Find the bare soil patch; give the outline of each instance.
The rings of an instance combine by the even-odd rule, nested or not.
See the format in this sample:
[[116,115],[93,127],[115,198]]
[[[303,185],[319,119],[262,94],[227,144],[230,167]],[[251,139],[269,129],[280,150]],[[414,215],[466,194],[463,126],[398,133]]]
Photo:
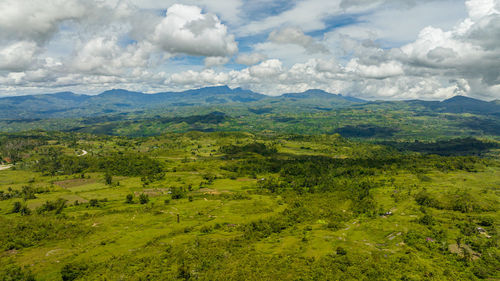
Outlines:
[[230,191],[224,190],[221,191],[213,189],[206,188],[202,188],[197,191],[197,192],[210,195],[219,195],[223,193],[226,194],[232,193]]
[[12,165],[0,165],[0,172],[2,170],[6,170],[12,167]]
[[237,181],[242,182],[255,181],[255,179],[245,178],[240,178],[238,179],[237,180]]
[[145,194],[152,197],[159,196],[166,194],[171,190],[167,188],[159,188],[157,189],[144,189],[143,191],[139,192],[138,191],[134,192],[135,196],[139,196],[141,194]]
[[58,181],[54,182],[54,184],[63,188],[67,188],[66,189],[80,186],[96,182],[96,179],[68,179],[70,180]]

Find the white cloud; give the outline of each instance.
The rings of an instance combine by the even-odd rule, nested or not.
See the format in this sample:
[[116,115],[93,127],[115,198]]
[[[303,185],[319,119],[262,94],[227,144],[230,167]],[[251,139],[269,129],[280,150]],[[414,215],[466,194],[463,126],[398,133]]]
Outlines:
[[499,14],[500,4],[498,1],[494,0],[469,0],[465,2],[469,12],[469,16],[472,21],[476,21],[480,20],[485,17],[492,15],[497,15]]
[[200,8],[193,6],[188,6],[176,4],[167,9],[166,17],[157,25],[151,39],[151,41],[165,51],[174,54],[180,53],[201,56],[219,57],[232,55],[238,51],[238,48],[233,35],[228,34],[226,26],[221,23],[217,16],[210,14],[203,14]]
[[38,50],[37,44],[31,41],[19,41],[4,47],[0,49],[0,70],[5,70],[9,71],[16,72],[22,71],[29,68],[33,64],[35,54]]
[[333,0],[329,1],[319,0],[307,0],[298,2],[294,7],[279,14],[268,17],[262,20],[251,22],[241,27],[238,33],[245,35],[257,34],[285,26],[300,26],[305,31],[319,30],[326,27],[324,20],[330,17],[341,14],[342,10],[340,7],[340,0]]
[[263,62],[257,65],[253,66],[249,68],[249,72],[252,76],[260,78],[271,78],[281,73],[283,69],[281,61],[280,61],[276,59],[271,59]]
[[385,62],[378,65],[368,65],[360,64],[357,59],[353,59],[347,64],[346,69],[347,72],[351,72],[365,78],[369,78],[382,79],[390,77],[399,76],[403,75],[404,73],[403,67],[401,63],[395,61]]
[[[428,73],[437,72],[444,77],[448,76],[452,79],[480,79],[489,86],[500,84],[500,37],[482,36],[478,34],[497,34],[498,23],[500,19],[500,14],[492,0],[470,0],[466,2],[470,16],[454,28],[448,31],[432,27],[427,27],[421,31],[416,41],[401,47],[402,55],[399,59],[413,68],[415,73]],[[477,94],[486,87],[471,86],[469,91],[473,94]]]
[[211,69],[206,69],[200,72],[190,70],[185,72],[173,74],[170,78],[165,81],[166,84],[171,84],[171,83],[175,84],[186,85],[201,86],[209,84],[210,85],[220,85],[228,83],[229,78],[228,74],[224,73],[218,73]]
[[220,66],[225,64],[229,62],[229,58],[227,57],[206,57],[204,61],[206,67]]
[[267,59],[267,56],[263,54],[259,53],[252,53],[250,54],[241,54],[236,58],[236,62],[240,64],[249,65],[253,65],[258,63],[262,61]]
[[466,8],[463,2],[458,4],[456,0],[443,0],[439,1],[424,1],[418,5],[411,5],[407,4],[409,7],[402,6],[404,2],[393,4],[382,9],[375,10],[374,12],[367,13],[358,18],[359,23],[354,25],[349,25],[339,28],[333,31],[361,40],[368,39],[381,41],[388,45],[393,46],[397,44],[404,44],[415,40],[422,29],[429,26],[445,29],[451,29],[466,16]]
[[[255,1],[233,0],[224,1],[202,0],[160,1],[144,0],[48,0],[41,2],[26,0],[0,0],[0,95],[22,92],[48,92],[52,89],[92,93],[117,87],[143,91],[159,91],[227,84],[233,87],[244,86],[270,95],[316,88],[372,99],[394,99],[415,98],[442,99],[458,94],[487,98],[500,98],[500,0],[470,0],[459,2],[452,0],[347,0]],[[345,27],[332,27],[339,21],[341,26],[348,17]],[[229,63],[234,58],[239,67]],[[239,47],[244,53],[238,54]]]
[[79,72],[106,75],[119,75],[125,73],[129,68],[144,67],[148,64],[149,57],[153,48],[150,44],[146,42],[129,45],[125,48],[120,47],[116,37],[107,38],[103,37],[97,37],[87,42],[80,47],[78,52],[74,58],[72,63],[72,67]]
[[315,41],[312,37],[304,34],[303,31],[297,28],[288,27],[282,29],[271,32],[268,38],[268,40],[274,43],[279,44],[295,44],[301,46],[310,53],[329,53],[326,47],[320,43]]
[[58,0],[40,1],[18,0],[2,0],[0,3],[0,35],[2,39],[9,39],[32,40],[40,42],[48,40],[59,28],[60,23],[67,20],[74,20],[79,19],[87,15],[91,6],[90,2],[75,0]]

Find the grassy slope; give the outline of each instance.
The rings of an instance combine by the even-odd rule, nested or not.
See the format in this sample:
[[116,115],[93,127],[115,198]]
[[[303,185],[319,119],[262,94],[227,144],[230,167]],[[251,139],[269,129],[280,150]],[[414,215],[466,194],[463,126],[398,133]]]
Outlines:
[[[293,202],[293,196],[257,192],[257,179],[233,176],[221,167],[235,160],[222,160],[219,148],[234,141],[233,137],[191,134],[131,141],[132,149],[163,161],[168,172],[164,180],[143,187],[138,177],[113,177],[121,184],[117,187],[106,186],[103,173],[85,173],[85,179],[75,176],[43,176],[39,173],[22,170],[0,170],[0,190],[19,189],[24,185],[49,188],[50,192],[37,195],[37,199],[26,201],[31,210],[47,201],[62,198],[69,201],[62,215],[31,215],[32,218],[42,217],[50,223],[75,224],[74,232],[54,238],[42,239],[29,248],[0,252],[0,263],[29,266],[39,280],[58,280],[63,266],[69,263],[89,264],[92,269],[83,276],[86,280],[96,280],[101,273],[112,280],[148,278],[146,272],[152,272],[149,278],[155,279],[156,266],[163,266],[161,276],[167,279],[180,276],[180,256],[198,266],[190,272],[208,279],[215,278],[219,274],[234,274],[234,279],[272,279],[284,273],[283,279],[293,279],[303,276],[310,278],[316,264],[332,258],[339,246],[345,249],[350,259],[368,259],[388,268],[397,259],[410,258],[415,267],[408,277],[420,279],[426,274],[440,278],[446,277],[455,280],[475,276],[455,271],[468,264],[460,262],[460,257],[447,251],[435,250],[456,243],[455,239],[460,233],[456,223],[466,221],[471,215],[444,209],[429,208],[429,212],[438,220],[439,228],[447,233],[442,237],[436,237],[436,231],[416,222],[423,216],[422,208],[415,203],[414,195],[424,187],[443,202],[451,198],[456,191],[466,189],[483,205],[495,208],[471,216],[492,216],[496,222],[488,230],[493,237],[488,241],[498,241],[496,230],[499,220],[498,212],[500,173],[499,167],[488,167],[476,172],[449,172],[429,171],[425,180],[405,171],[391,176],[393,180],[371,191],[380,209],[393,212],[392,216],[355,216],[333,228],[328,226],[328,219],[315,218],[298,222],[282,231],[260,239],[243,239],[243,244],[235,248],[233,239],[240,239],[245,233],[241,226],[260,220],[277,216]],[[327,138],[302,141],[282,139],[266,141],[277,143],[279,153],[297,155],[323,155],[341,158],[358,157],[375,146],[338,141]],[[300,201],[307,202],[310,213],[350,213],[351,202],[340,200],[339,193],[303,195]],[[100,152],[129,149],[119,145],[119,138],[112,138],[105,141],[80,141],[77,148],[65,148],[66,154],[71,154],[85,148],[92,155]],[[210,240],[221,244],[214,251],[225,248],[228,259],[217,260],[213,256],[206,265],[187,254],[192,252],[205,254],[210,257]],[[12,220],[28,219],[9,212],[15,199],[0,201],[0,222],[3,227],[10,227]],[[434,240],[421,248],[404,243],[405,236],[412,229]],[[170,201],[169,187],[192,186],[192,202],[187,198]],[[100,203],[101,207],[90,207],[86,204],[74,205],[75,200],[84,203],[91,199],[108,200]],[[137,203],[140,193],[150,194],[151,202],[143,205]],[[256,270],[250,275],[237,275],[250,272],[244,266],[262,266],[262,271]],[[207,185],[203,176],[209,174],[219,176],[213,183]],[[237,140],[240,144],[251,143],[253,136],[242,136]],[[125,204],[126,194],[135,194],[135,204]],[[369,272],[361,273],[350,272],[347,276],[369,276]],[[376,175],[373,180],[387,180],[388,176]],[[200,242],[206,250],[192,250]],[[258,174],[256,178],[268,177],[270,174]],[[277,268],[272,271],[263,263]],[[477,234],[474,239],[487,239]],[[241,199],[234,194],[244,194]],[[392,278],[399,276],[386,273]],[[19,235],[27,235],[20,230]]]

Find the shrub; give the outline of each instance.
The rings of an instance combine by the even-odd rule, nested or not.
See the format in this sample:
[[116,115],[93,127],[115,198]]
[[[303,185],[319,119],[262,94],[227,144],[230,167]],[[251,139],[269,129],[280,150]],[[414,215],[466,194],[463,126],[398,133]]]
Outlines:
[[174,199],[180,199],[185,198],[186,194],[186,193],[182,188],[174,187],[171,190],[171,198]]
[[133,194],[128,194],[126,197],[126,203],[128,204],[132,204],[133,202]]
[[336,248],[336,254],[339,255],[346,255],[347,253],[347,251],[343,248],[339,246]]
[[90,199],[89,202],[89,206],[92,207],[99,207],[100,205],[99,206],[99,201],[96,199]]
[[424,189],[415,196],[415,201],[421,206],[431,207],[435,208],[439,208],[439,202],[428,193],[427,190]]
[[11,212],[14,213],[18,213],[24,216],[25,215],[29,215],[31,214],[31,210],[28,208],[26,204],[22,204],[21,202],[14,202],[14,204]]
[[74,264],[66,264],[61,270],[61,276],[63,281],[71,281],[79,278],[80,277],[84,276],[88,268],[86,265]]
[[149,201],[149,196],[146,194],[142,193],[139,197],[139,200],[140,204],[147,204]]
[[435,220],[434,217],[428,214],[425,214],[421,219],[420,217],[419,223],[426,225],[433,225],[435,224]]
[[36,209],[37,213],[40,214],[46,212],[55,211],[56,214],[60,214],[66,206],[66,200],[61,198],[56,199],[58,200],[52,201],[46,201],[43,205]]
[[22,206],[21,202],[16,201],[15,203],[14,201],[13,207],[11,212],[14,213],[19,213]]
[[208,225],[205,225],[200,228],[200,232],[205,233],[209,233],[213,231],[213,227]]
[[107,185],[111,185],[112,183],[112,175],[108,172],[106,172],[105,175],[105,181]]
[[0,280],[15,280],[30,281],[34,281],[36,280],[34,276],[34,275],[29,268],[25,267],[26,268],[21,268],[21,267],[14,264],[13,264],[2,268],[0,268]]

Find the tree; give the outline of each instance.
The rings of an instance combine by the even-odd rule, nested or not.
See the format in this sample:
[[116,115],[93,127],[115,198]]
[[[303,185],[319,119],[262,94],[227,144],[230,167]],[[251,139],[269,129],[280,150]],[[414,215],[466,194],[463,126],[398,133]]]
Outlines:
[[89,202],[89,206],[94,207],[99,207],[99,201],[96,199],[90,199]]
[[139,200],[140,204],[145,204],[149,202],[149,196],[143,193],[139,196]]
[[85,275],[85,271],[86,272],[88,268],[86,265],[78,264],[66,264],[61,270],[61,276],[63,281],[71,281],[79,278]]
[[2,272],[0,274],[0,280],[15,280],[30,281],[34,281],[36,280],[34,275],[28,267],[26,267],[22,268],[16,265],[12,264],[2,268]]
[[21,202],[16,201],[15,203],[14,201],[13,207],[11,212],[14,213],[19,213],[21,209],[22,205]]
[[171,190],[171,198],[174,199],[180,199],[185,197],[186,196],[186,192],[181,188],[177,187],[173,187]]
[[105,175],[105,181],[107,185],[111,185],[112,183],[112,175],[108,172],[106,172]]
[[18,202],[14,202],[13,208],[11,212],[14,213],[18,213],[24,216],[25,215],[29,215],[31,214],[31,210],[28,208],[26,204],[22,204],[21,202],[17,201]]
[[339,246],[338,246],[336,250],[337,255],[346,255],[347,253],[347,252],[343,247]]
[[133,202],[133,194],[128,194],[126,197],[126,203],[128,204],[132,204]]

